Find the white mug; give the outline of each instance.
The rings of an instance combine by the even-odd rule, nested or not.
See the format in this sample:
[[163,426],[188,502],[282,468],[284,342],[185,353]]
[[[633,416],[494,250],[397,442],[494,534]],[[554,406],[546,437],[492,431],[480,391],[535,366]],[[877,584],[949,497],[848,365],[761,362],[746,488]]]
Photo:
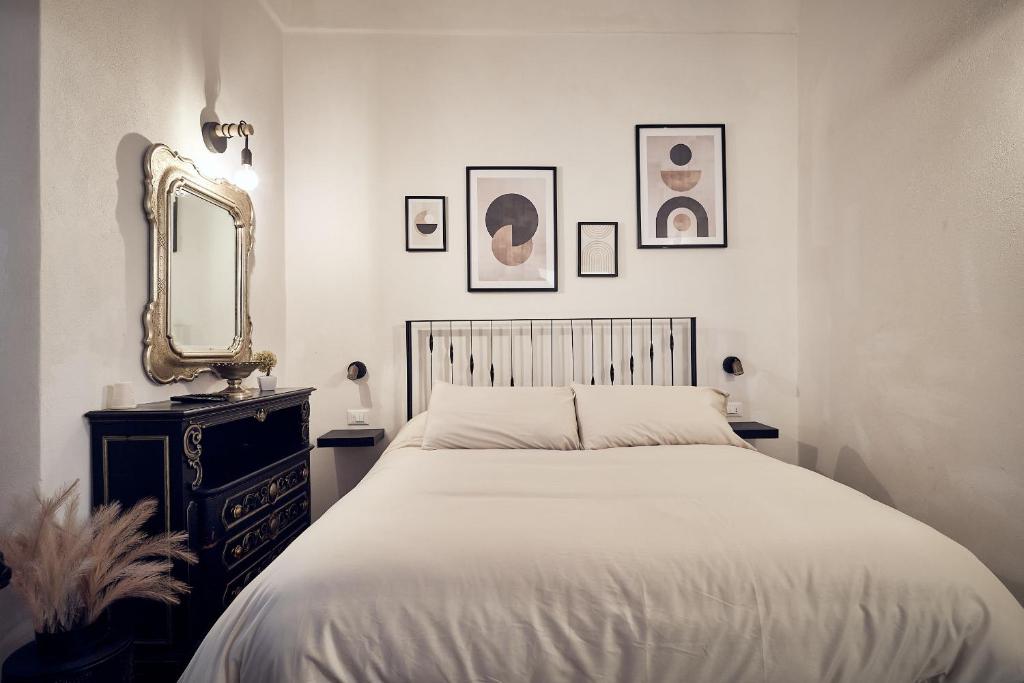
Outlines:
[[110,392],[109,409],[127,409],[136,407],[133,384],[130,382],[118,382],[110,386]]

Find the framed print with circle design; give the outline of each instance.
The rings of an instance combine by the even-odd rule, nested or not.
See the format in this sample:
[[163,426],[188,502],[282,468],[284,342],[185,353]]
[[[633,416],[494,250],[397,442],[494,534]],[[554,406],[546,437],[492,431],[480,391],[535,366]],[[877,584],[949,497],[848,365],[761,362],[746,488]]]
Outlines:
[[446,198],[442,196],[405,196],[405,237],[406,251],[446,251],[447,218],[446,213]]
[[556,167],[467,167],[467,278],[469,291],[557,291],[557,232]]
[[618,277],[618,222],[579,222],[577,231],[578,249],[578,277]]
[[636,171],[639,248],[686,248],[727,247],[725,143],[725,124],[677,124],[673,125],[636,125]]

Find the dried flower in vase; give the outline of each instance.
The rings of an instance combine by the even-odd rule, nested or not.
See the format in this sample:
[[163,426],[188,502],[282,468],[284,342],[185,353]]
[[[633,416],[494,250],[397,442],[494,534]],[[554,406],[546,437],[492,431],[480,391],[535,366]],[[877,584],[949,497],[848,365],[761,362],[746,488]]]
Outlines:
[[185,531],[151,536],[141,529],[156,509],[156,501],[146,498],[125,511],[117,501],[97,508],[91,517],[81,518],[78,513],[77,481],[50,497],[39,496],[39,508],[16,532],[0,534],[0,552],[12,572],[11,585],[27,603],[36,632],[47,633],[65,631],[91,624],[113,603],[124,598],[134,597],[175,604],[188,589],[186,584],[170,575],[174,560],[195,563],[197,557],[187,549]]

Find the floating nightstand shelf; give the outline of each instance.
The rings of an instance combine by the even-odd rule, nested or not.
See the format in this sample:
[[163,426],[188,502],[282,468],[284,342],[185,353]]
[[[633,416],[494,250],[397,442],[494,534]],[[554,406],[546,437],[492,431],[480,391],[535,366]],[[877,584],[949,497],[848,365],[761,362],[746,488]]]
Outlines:
[[736,421],[729,423],[735,433],[743,439],[775,439],[779,438],[779,429],[759,422],[745,421]]
[[328,432],[317,439],[317,446],[322,448],[333,447],[367,447],[374,446],[383,439],[385,432],[383,428],[367,428],[363,429],[337,429]]

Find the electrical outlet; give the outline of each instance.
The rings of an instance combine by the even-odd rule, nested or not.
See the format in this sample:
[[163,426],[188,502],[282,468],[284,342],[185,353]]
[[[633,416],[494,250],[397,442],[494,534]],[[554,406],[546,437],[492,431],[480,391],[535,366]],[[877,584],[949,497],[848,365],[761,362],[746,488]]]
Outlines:
[[368,410],[364,409],[349,409],[347,412],[347,423],[350,425],[368,425]]
[[740,402],[728,402],[726,409],[726,415],[732,417],[738,417],[743,415],[743,404]]

